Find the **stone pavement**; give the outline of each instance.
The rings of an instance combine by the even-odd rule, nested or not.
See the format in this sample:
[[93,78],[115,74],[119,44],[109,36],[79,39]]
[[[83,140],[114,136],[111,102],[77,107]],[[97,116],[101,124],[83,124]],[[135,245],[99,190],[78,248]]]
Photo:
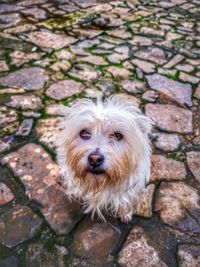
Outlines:
[[[15,267],[61,267],[65,266],[76,267],[88,266],[107,267],[121,266],[126,267],[168,267],[200,267],[200,76],[200,1],[172,0],[154,1],[138,0],[117,1],[95,0],[0,0],[0,188],[0,267],[10,266]],[[97,92],[102,92],[105,97],[115,93],[126,93],[134,104],[138,106],[156,123],[151,137],[153,149],[151,180],[146,195],[141,196],[141,203],[130,225],[125,225],[109,217],[107,225],[82,214],[81,209],[77,203],[70,204],[58,183],[59,170],[55,160],[55,140],[61,118],[60,107],[70,105],[79,98],[96,96]]]

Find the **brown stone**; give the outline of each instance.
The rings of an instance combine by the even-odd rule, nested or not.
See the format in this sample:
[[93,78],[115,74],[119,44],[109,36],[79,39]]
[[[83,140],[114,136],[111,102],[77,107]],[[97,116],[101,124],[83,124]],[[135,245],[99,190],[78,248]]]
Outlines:
[[81,213],[80,204],[72,202],[70,203],[67,198],[63,191],[57,187],[57,183],[59,179],[59,169],[57,164],[53,162],[49,155],[38,145],[32,144],[28,144],[14,152],[9,154],[2,159],[2,164],[7,164],[9,168],[13,171],[15,176],[19,177],[22,183],[24,184],[28,197],[33,200],[40,204],[40,209],[48,223],[56,233],[61,235],[66,234],[72,230],[81,217]]
[[79,64],[75,65],[75,68],[73,68],[67,73],[73,77],[77,78],[81,80],[83,80],[90,81],[95,80],[99,77],[100,73],[93,67],[86,64]]
[[165,157],[161,155],[152,155],[152,160],[151,175],[151,179],[152,181],[159,180],[163,180],[161,179],[168,180],[183,180],[186,176],[186,171],[184,165],[184,163],[168,158]]
[[164,64],[165,62],[166,64],[166,60],[165,55],[163,51],[164,50],[162,50],[158,48],[148,48],[145,50],[140,50],[134,53],[134,56],[142,59],[151,61],[160,65]]
[[122,79],[126,79],[130,77],[132,74],[131,72],[124,68],[114,67],[116,66],[110,66],[112,67],[108,67],[107,70],[110,74],[111,73],[114,78]]
[[132,62],[132,64],[140,69],[145,73],[151,73],[155,72],[155,65],[152,63],[150,63],[146,61],[138,59],[134,59],[130,62]]
[[158,74],[154,74],[152,75],[147,75],[146,77],[149,85],[151,89],[155,90],[164,94],[176,101],[180,104],[186,104],[189,106],[193,105],[192,104],[191,95],[192,97],[192,88],[190,84],[182,83],[170,79],[164,76]]
[[188,110],[174,106],[175,105],[151,104],[147,104],[145,108],[145,112],[147,116],[148,116],[155,122],[156,126],[162,130],[165,130],[171,132],[187,133],[191,133],[193,131],[192,118],[192,112]]
[[0,217],[0,242],[4,245],[11,248],[23,242],[32,238],[41,225],[42,221],[42,220],[37,217],[31,210],[31,209],[25,206],[17,205],[16,206],[12,208],[5,213]]
[[154,247],[150,239],[141,227],[135,226],[131,231],[119,254],[118,261],[121,267],[167,267],[167,266],[162,260],[160,257],[158,252]]
[[200,152],[198,151],[191,151],[186,153],[187,157],[187,163],[191,172],[192,172],[196,180],[197,179],[200,183]]
[[25,34],[26,38],[26,40],[33,43],[38,46],[42,48],[59,49],[69,46],[69,45],[74,43],[77,40],[73,37],[64,35],[65,34],[58,34],[50,32],[44,32],[34,31],[36,32],[31,32],[27,34]]
[[59,116],[58,118],[42,119],[37,121],[36,128],[35,126],[36,133],[40,141],[41,142],[48,146],[50,148],[54,150],[55,150],[56,144],[55,144],[57,136],[57,135],[61,130],[62,129],[60,125],[61,119]]
[[33,67],[31,68],[27,68],[16,71],[11,73],[4,77],[1,77],[0,80],[0,85],[7,86],[15,88],[22,88],[26,90],[38,90],[42,89],[45,83],[48,79],[48,77],[45,70],[42,69],[38,67]]
[[199,99],[200,99],[200,84],[199,84],[195,92],[194,96]]
[[144,91],[145,89],[144,83],[140,81],[136,80],[123,80],[121,83],[122,88],[128,92],[131,93],[135,94],[136,93],[140,93]]
[[0,206],[5,205],[10,202],[14,199],[14,196],[10,189],[4,184],[5,183],[0,182]]
[[73,96],[71,95],[77,94],[82,92],[84,88],[82,84],[73,80],[64,80],[53,84],[46,90],[46,95],[51,98],[56,100],[60,100],[65,99],[68,97]]
[[89,57],[83,57],[77,59],[79,60],[77,61],[82,62],[80,61],[89,63],[99,66],[103,66],[108,64],[102,57],[96,56],[87,56]]
[[178,247],[178,258],[179,266],[182,267],[199,267],[200,265],[200,245],[184,244],[180,244]]
[[73,249],[75,254],[80,257],[87,258],[96,258],[105,257],[109,255],[117,243],[119,239],[119,229],[118,231],[113,227],[110,226],[110,225],[100,221],[93,221],[89,220],[80,225],[74,236]]
[[200,198],[198,192],[195,188],[189,186],[182,182],[174,182],[172,183],[162,182],[160,187],[158,193],[156,200],[155,211],[159,211],[161,220],[172,227],[177,228],[182,231],[188,231],[194,233],[200,233]]

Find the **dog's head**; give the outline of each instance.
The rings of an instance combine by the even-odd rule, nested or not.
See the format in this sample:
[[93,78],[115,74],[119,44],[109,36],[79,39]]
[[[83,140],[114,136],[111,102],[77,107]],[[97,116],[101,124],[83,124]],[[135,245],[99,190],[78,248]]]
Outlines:
[[98,101],[96,104],[90,100],[85,99],[79,101],[71,107],[66,109],[65,114],[66,116],[63,123],[63,130],[58,140],[58,157],[61,167],[61,171],[67,168],[73,173],[74,179],[78,179],[85,191],[98,191],[102,190],[106,187],[111,187],[120,185],[124,180],[129,178],[135,171],[144,153],[150,153],[150,149],[148,139],[148,134],[151,129],[151,121],[138,110],[126,97],[115,95],[104,102]]

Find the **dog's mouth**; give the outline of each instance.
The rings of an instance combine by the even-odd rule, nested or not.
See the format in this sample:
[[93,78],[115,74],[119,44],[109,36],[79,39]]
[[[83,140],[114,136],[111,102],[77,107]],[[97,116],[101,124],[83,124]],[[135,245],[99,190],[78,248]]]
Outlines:
[[94,167],[92,168],[93,167],[88,167],[87,170],[88,172],[96,175],[100,175],[105,173],[105,170],[102,168],[98,167]]

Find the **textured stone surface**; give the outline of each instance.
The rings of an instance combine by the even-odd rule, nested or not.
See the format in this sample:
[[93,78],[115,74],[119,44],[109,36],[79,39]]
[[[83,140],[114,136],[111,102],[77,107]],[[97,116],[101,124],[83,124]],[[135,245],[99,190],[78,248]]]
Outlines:
[[0,206],[5,205],[14,199],[14,196],[10,189],[5,184],[0,182]]
[[0,242],[4,245],[8,247],[13,247],[27,240],[32,238],[41,225],[42,221],[32,212],[30,208],[26,207],[27,206],[16,205],[16,206],[12,208],[1,216],[0,219]]
[[200,266],[200,246],[198,245],[191,245],[183,244],[178,246],[178,258],[179,266],[182,267],[189,267],[191,266],[196,267]]
[[163,50],[162,50],[158,48],[147,48],[146,50],[142,50],[138,51],[135,53],[134,52],[134,56],[135,56],[142,59],[147,60],[149,60],[160,65],[160,64],[164,64],[166,62],[166,58],[164,53]]
[[105,257],[109,255],[117,243],[119,238],[119,228],[117,232],[117,230],[109,225],[99,221],[85,221],[78,229],[74,237],[73,247],[74,253],[78,256],[85,258],[94,258]]
[[3,77],[0,78],[0,85],[13,87],[14,88],[22,88],[26,90],[38,90],[42,88],[47,80],[48,80],[48,77],[45,71],[45,70],[42,69],[37,67],[32,67],[34,68],[28,68],[19,70],[9,74],[7,76]]
[[182,133],[190,133],[193,131],[192,118],[192,112],[188,110],[171,105],[151,104],[147,104],[145,109],[146,115],[150,117],[156,124],[156,126],[162,130],[163,130]]
[[155,75],[150,75],[146,76],[147,78],[148,83],[151,89],[153,89],[165,94],[169,97],[176,101],[180,104],[186,104],[191,107],[192,103],[191,97],[192,93],[192,88],[190,84],[181,83],[177,81],[172,80],[168,78],[158,74],[153,74]]
[[53,99],[58,100],[64,99],[71,96],[75,94],[81,93],[84,88],[82,84],[78,82],[71,80],[63,80],[65,81],[60,81],[52,85],[47,89],[46,94],[49,97]]
[[176,150],[180,147],[181,141],[177,134],[173,134],[157,133],[153,136],[156,138],[156,141],[154,142],[157,148],[164,151],[172,151]]
[[187,157],[187,163],[191,172],[192,172],[195,178],[200,182],[200,152],[198,151],[191,151],[186,153]]
[[146,267],[144,266],[153,267],[167,267],[167,266],[161,259],[158,252],[156,250],[151,243],[150,239],[143,230],[142,228],[138,227],[134,227],[131,231],[119,254],[118,263],[123,267],[139,267],[137,266]]
[[160,212],[160,216],[162,221],[167,224],[175,228],[177,228],[183,231],[189,231],[195,233],[200,233],[200,206],[199,202],[200,198],[198,192],[195,188],[189,186],[182,182],[170,183],[163,182],[160,187],[156,200],[155,210]]
[[130,93],[140,93],[144,91],[145,87],[144,88],[144,83],[140,82],[142,81],[134,80],[125,80],[123,81],[122,81],[121,85],[123,89]]
[[7,106],[18,109],[27,110],[37,110],[41,108],[42,107],[42,103],[40,98],[34,95],[27,95],[29,96],[21,95],[14,95],[16,96],[11,96],[9,101],[7,102],[6,103]]
[[184,163],[168,158],[165,157],[161,155],[152,155],[152,162],[151,175],[151,179],[152,181],[159,180],[163,180],[161,179],[168,180],[180,180],[184,179],[186,175],[186,171],[184,165]]
[[40,47],[42,48],[59,49],[68,46],[76,41],[76,39],[70,36],[67,36],[63,34],[58,34],[50,32],[44,32],[34,31],[36,32],[32,32],[25,35],[27,41],[31,42]]

